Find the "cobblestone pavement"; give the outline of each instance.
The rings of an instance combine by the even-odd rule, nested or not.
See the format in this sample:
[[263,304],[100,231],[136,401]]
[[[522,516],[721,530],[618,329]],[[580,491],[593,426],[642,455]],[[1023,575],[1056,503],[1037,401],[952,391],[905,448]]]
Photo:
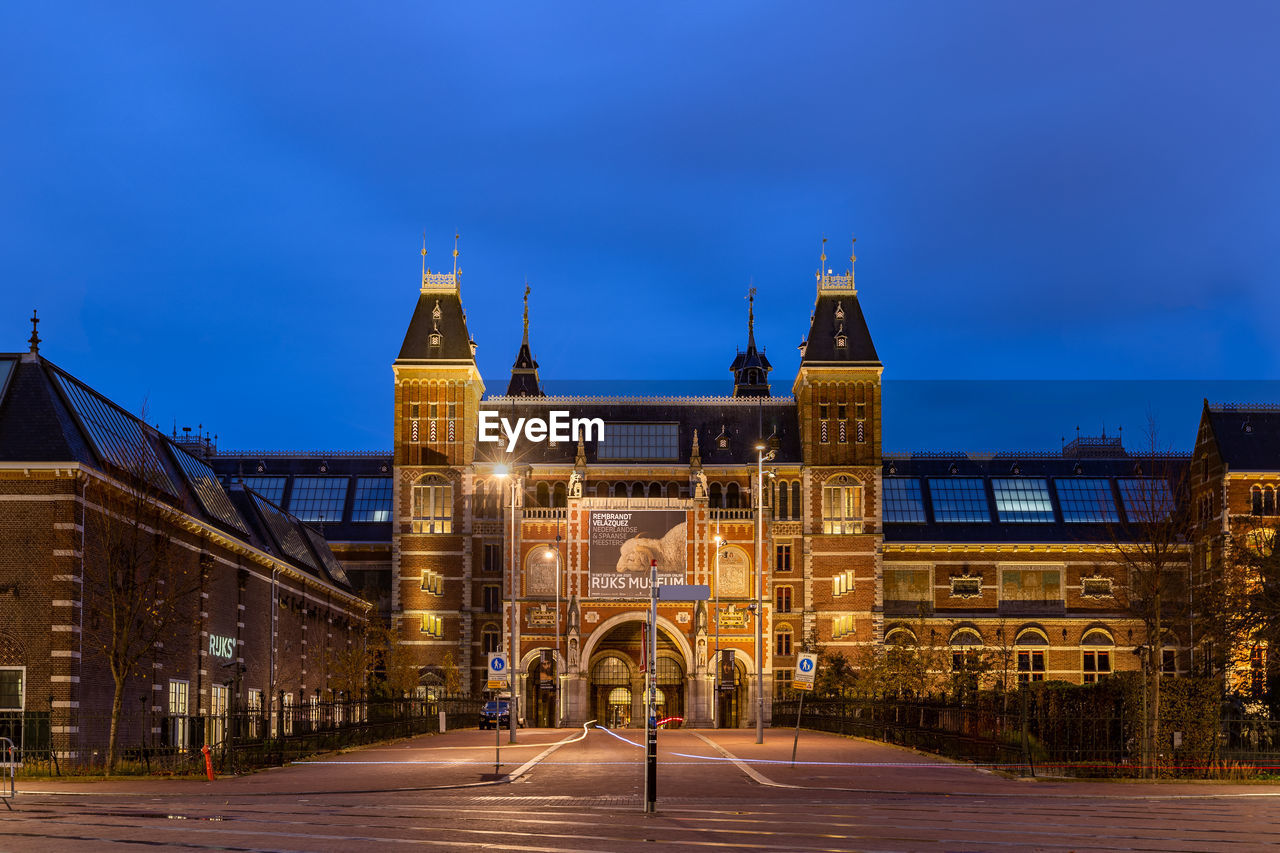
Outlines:
[[84,783],[20,779],[12,812],[0,807],[0,851],[122,850],[140,849],[276,851],[427,850],[628,851],[632,850],[905,851],[1104,850],[1243,851],[1280,849],[1280,784],[1122,783],[1016,778],[879,744],[816,733],[801,732],[796,766],[790,766],[791,732],[770,729],[762,746],[754,743],[754,731],[663,731],[659,737],[659,811],[644,815],[641,732],[523,730],[515,747],[502,732],[497,779],[493,732],[464,731],[357,750],[235,779]]

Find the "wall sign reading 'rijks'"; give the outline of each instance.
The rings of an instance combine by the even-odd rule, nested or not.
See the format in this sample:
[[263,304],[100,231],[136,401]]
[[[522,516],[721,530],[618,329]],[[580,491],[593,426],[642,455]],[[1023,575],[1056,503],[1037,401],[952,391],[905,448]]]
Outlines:
[[589,555],[590,593],[592,597],[618,599],[647,598],[650,593],[650,562],[656,560],[660,585],[685,583],[687,538],[686,515],[684,511],[656,510],[620,510],[616,511],[591,511],[589,522]]

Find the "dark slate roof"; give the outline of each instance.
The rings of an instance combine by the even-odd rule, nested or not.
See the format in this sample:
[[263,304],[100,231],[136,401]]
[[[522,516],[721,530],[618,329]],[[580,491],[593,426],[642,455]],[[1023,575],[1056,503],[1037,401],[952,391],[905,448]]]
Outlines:
[[[661,422],[678,424],[678,459],[654,461],[654,465],[688,465],[692,449],[693,432],[697,429],[701,459],[704,466],[754,464],[756,460],[755,444],[759,438],[775,437],[777,442],[776,463],[801,463],[801,445],[797,412],[793,399],[757,398],[672,398],[630,400],[602,398],[551,397],[536,398],[490,397],[481,402],[480,409],[494,411],[513,422],[518,417],[547,417],[551,410],[568,411],[571,418],[602,418],[608,424],[635,422]],[[552,447],[549,442],[531,443],[521,439],[514,454],[525,463],[574,463],[577,447],[571,440]],[[505,444],[478,444],[477,460],[505,461]],[[627,460],[597,460],[597,447],[592,443],[585,443],[587,464],[632,464]],[[729,440],[728,449],[719,449],[715,439],[723,433]]]
[[1232,471],[1280,471],[1280,406],[1210,406],[1205,411],[1223,459]]
[[328,571],[328,564],[338,562],[330,550],[323,536],[278,507],[272,506],[296,536],[295,545],[298,550],[297,554],[289,553],[267,518],[267,514],[254,498],[252,491],[241,485],[234,485],[226,490],[232,503],[251,531],[254,542],[257,547],[290,564],[311,576],[325,581],[337,587],[350,591],[352,587],[349,580],[340,568],[334,571]]
[[0,458],[9,461],[50,462],[76,462],[97,467],[97,462],[89,445],[81,434],[73,416],[45,373],[43,358],[24,362],[15,354],[12,373],[0,405]]
[[[959,544],[998,543],[1104,543],[1127,536],[1123,504],[1114,482],[1115,478],[1146,476],[1168,478],[1174,491],[1190,465],[1190,455],[1174,454],[1155,456],[1132,455],[1106,459],[1079,457],[1004,455],[1000,454],[971,457],[959,452],[952,454],[932,452],[915,455],[887,453],[881,465],[885,481],[894,478],[920,478],[926,523],[884,522],[883,529],[886,543],[955,543]],[[1052,522],[1001,522],[991,493],[990,478],[1046,478],[1055,518]],[[932,496],[925,479],[954,477],[983,478],[991,522],[935,522]],[[1090,478],[1111,480],[1119,521],[1112,524],[1064,522],[1055,479]]]
[[[837,293],[821,292],[817,298],[801,364],[807,366],[864,364],[879,367],[880,362],[855,291]],[[836,348],[836,336],[842,330],[847,339],[847,347]],[[837,318],[837,311],[843,311],[843,319]]]
[[357,477],[390,477],[393,463],[392,454],[352,454],[329,456],[322,453],[300,453],[296,455],[254,454],[250,452],[224,451],[206,460],[228,487],[234,486],[240,478],[282,476],[288,478],[281,504],[288,507],[292,493],[292,481],[295,476],[319,476],[342,477],[348,480],[344,511],[341,520],[324,522],[322,531],[328,540],[336,542],[389,542],[392,534],[390,522],[351,522]]
[[[424,292],[420,295],[398,356],[397,361],[455,361],[474,362],[471,342],[460,297],[457,293]],[[431,346],[431,334],[436,331],[441,335],[441,346]],[[434,315],[437,305],[440,310],[440,319],[436,319]]]
[[[159,488],[157,498],[204,522],[262,550],[274,553],[270,539],[259,534],[250,523],[248,531],[208,510],[177,460],[189,455],[162,434],[40,356],[14,357],[13,369],[0,400],[0,460],[12,462],[77,463],[118,476],[130,474],[119,469],[98,448],[58,383],[67,383],[93,407],[96,415],[116,424],[125,424],[134,436],[140,436],[150,454],[148,472],[156,465],[155,477],[147,476]],[[221,486],[206,474],[201,478],[206,498],[216,498]],[[290,557],[283,558],[292,565],[319,577],[328,577]],[[241,521],[251,522],[232,495],[231,501]],[[350,591],[350,584],[333,581],[336,586]],[[189,460],[183,461],[195,471],[197,467]]]

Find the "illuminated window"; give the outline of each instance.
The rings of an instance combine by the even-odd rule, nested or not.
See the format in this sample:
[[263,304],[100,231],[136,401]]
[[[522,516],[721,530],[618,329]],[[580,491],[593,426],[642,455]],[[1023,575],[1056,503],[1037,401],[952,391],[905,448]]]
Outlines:
[[774,669],[774,694],[775,698],[783,698],[792,691],[793,670],[789,669]]
[[1104,630],[1094,629],[1086,633],[1081,642],[1082,650],[1082,683],[1093,683],[1101,680],[1112,672],[1112,653],[1114,644],[1111,638]]
[[346,495],[349,478],[344,477],[311,476],[294,478],[289,504],[288,511],[300,520],[308,522],[341,522],[343,518]]
[[21,667],[0,668],[0,711],[22,711],[25,706],[25,691],[24,684],[25,668]]
[[1047,481],[1043,479],[1005,478],[992,478],[992,486],[998,519],[1002,522],[1029,523],[1053,523],[1054,515],[1049,494]]
[[437,572],[424,570],[421,577],[421,590],[434,595],[443,595],[443,578],[441,574]]
[[991,520],[983,480],[979,478],[930,478],[928,482],[933,501],[934,518],[938,523],[988,522]]
[[443,637],[443,618],[434,614],[423,614],[421,620],[420,633],[426,634],[437,637]]
[[889,523],[925,523],[926,519],[921,487],[918,478],[893,478],[887,477],[883,480],[884,488],[884,522]]
[[452,532],[452,514],[453,510],[452,487],[442,477],[427,476],[413,486],[412,497],[413,514],[412,523],[412,533],[422,533],[446,534]]
[[851,592],[855,589],[855,582],[854,571],[848,570],[837,574],[832,577],[833,585],[833,596],[841,596]]
[[1025,629],[1017,635],[1015,642],[1017,649],[1017,670],[1019,682],[1043,681],[1045,677],[1045,664],[1044,649],[1035,647],[1041,646],[1048,647],[1047,637],[1041,632],[1036,629]]
[[823,492],[823,532],[827,534],[850,534],[861,533],[863,525],[861,507],[861,485],[824,485]]
[[833,617],[832,624],[832,635],[833,639],[840,639],[855,633],[854,617],[851,613]]
[[183,753],[189,747],[189,715],[190,711],[189,696],[189,682],[184,680],[169,680],[168,685],[168,716],[166,733],[168,737],[168,745]]

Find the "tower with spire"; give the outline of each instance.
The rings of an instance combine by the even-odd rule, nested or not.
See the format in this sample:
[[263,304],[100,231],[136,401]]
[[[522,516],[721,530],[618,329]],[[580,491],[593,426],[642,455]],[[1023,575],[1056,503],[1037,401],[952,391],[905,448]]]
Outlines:
[[526,280],[524,295],[523,322],[523,336],[521,345],[511,370],[511,376],[506,392],[507,396],[532,397],[541,397],[546,396],[541,387],[537,363],[532,356],[529,341],[529,297],[531,290]]
[[770,388],[768,375],[772,368],[763,351],[757,351],[754,335],[754,298],[757,288],[751,287],[748,294],[749,309],[748,324],[748,340],[746,352],[739,350],[730,368],[734,378],[734,397],[770,397]]

